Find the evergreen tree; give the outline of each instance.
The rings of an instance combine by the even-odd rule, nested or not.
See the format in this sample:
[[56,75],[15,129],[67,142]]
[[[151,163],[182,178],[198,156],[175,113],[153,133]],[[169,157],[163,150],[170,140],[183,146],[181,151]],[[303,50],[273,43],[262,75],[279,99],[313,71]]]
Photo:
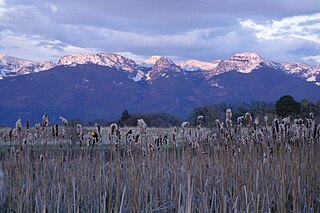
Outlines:
[[296,115],[300,113],[301,104],[295,100],[292,96],[288,95],[280,97],[280,98],[276,103],[276,113],[280,116],[285,117],[291,115]]

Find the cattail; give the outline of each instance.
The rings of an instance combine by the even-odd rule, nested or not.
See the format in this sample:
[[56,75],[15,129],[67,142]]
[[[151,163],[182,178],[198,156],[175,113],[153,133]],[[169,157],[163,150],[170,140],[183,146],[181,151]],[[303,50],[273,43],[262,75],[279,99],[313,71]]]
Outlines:
[[64,128],[62,128],[61,133],[61,137],[64,138],[65,138],[66,133]]
[[4,142],[8,141],[7,140],[7,134],[5,132],[2,137]]
[[310,113],[309,114],[309,119],[312,119],[313,121],[314,117],[314,113],[312,112]]
[[20,133],[22,126],[21,119],[20,118],[16,121],[15,128],[16,126],[16,131],[17,129]]
[[117,129],[119,128],[117,124],[116,123],[112,123],[110,126],[111,130],[111,136],[114,136],[115,134]]
[[59,128],[57,123],[55,126],[56,137],[58,137],[59,133]]
[[76,127],[76,131],[78,135],[82,135],[82,131],[83,133],[82,129],[82,125],[81,124],[77,124]]
[[183,131],[183,135],[184,134],[187,127],[189,127],[189,122],[185,121],[183,122],[182,122],[181,126]]
[[13,129],[12,133],[14,138],[18,138],[19,137],[19,133],[17,129]]
[[30,127],[29,121],[27,119],[26,124],[26,130],[29,131]]
[[256,131],[259,123],[259,119],[257,116],[254,121],[254,130]]
[[227,109],[226,112],[226,120],[231,120],[232,116],[232,112],[231,109]]
[[176,137],[177,131],[177,127],[174,127],[173,130],[172,134],[172,138],[174,145],[176,142]]
[[13,133],[12,135],[13,131],[11,129],[9,132],[9,140],[12,141],[12,139]]
[[205,117],[201,115],[197,117],[197,125],[200,126],[201,126],[204,118]]
[[248,112],[246,113],[245,114],[245,119],[247,128],[248,127],[250,127],[252,122],[252,117],[250,113]]
[[221,127],[220,121],[221,120],[217,119],[215,121],[218,131],[220,131]]
[[63,126],[68,126],[68,123],[67,119],[63,118],[65,117],[60,117],[61,122],[65,125]]
[[43,128],[48,126],[49,121],[48,118],[47,114],[45,112],[42,118],[42,126]]
[[232,122],[231,117],[232,119],[232,113],[231,109],[227,109],[226,112],[226,125],[228,128],[232,128]]
[[29,142],[30,144],[33,140],[33,135],[30,133],[29,132],[27,139]]
[[83,136],[82,125],[81,124],[77,124],[76,126],[76,130],[80,143],[81,146],[83,141]]
[[120,139],[121,141],[121,133],[119,129],[119,127],[116,131],[116,135],[119,141]]
[[237,118],[237,125],[242,126],[242,123],[244,119],[244,116],[241,116]]
[[35,129],[38,130],[40,129],[40,123],[36,123],[35,125]]
[[265,116],[264,119],[265,127],[267,127],[268,123],[268,116]]
[[147,125],[144,121],[143,119],[138,119],[137,123],[138,121],[138,125],[140,129],[141,133],[146,133],[146,129]]
[[182,121],[181,127],[183,128],[187,128],[189,126],[189,122],[185,121],[183,123]]
[[133,134],[133,130],[131,128],[126,134],[126,138],[132,137],[130,136]]
[[52,135],[54,138],[56,134],[55,125],[54,123],[51,128],[52,128]]
[[279,125],[279,121],[276,117],[273,121],[273,125],[276,131],[276,133],[279,133],[280,128]]
[[282,119],[282,123],[286,125],[289,125],[290,123],[290,116],[287,117]]
[[101,128],[99,124],[95,123],[95,125],[97,129],[98,134],[101,135]]

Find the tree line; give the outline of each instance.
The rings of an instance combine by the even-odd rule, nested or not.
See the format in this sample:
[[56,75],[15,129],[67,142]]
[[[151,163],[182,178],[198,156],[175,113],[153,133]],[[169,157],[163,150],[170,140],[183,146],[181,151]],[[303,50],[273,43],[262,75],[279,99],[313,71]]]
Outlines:
[[99,119],[84,122],[78,119],[70,119],[69,123],[72,126],[80,123],[84,125],[93,126],[96,122],[102,126],[107,126],[113,123],[117,123],[120,127],[129,126],[137,126],[137,119],[143,119],[149,127],[167,127],[180,126],[181,122],[187,120],[191,125],[195,126],[197,121],[197,117],[201,115],[204,116],[203,125],[207,127],[214,127],[216,119],[225,120],[225,112],[228,108],[232,109],[234,120],[238,117],[243,116],[246,112],[250,112],[255,117],[263,118],[264,116],[268,116],[271,122],[275,117],[282,118],[289,116],[297,118],[308,118],[310,113],[314,114],[316,120],[320,122],[320,101],[314,103],[305,99],[299,102],[295,100],[291,95],[281,96],[276,102],[271,102],[253,101],[248,103],[234,104],[235,105],[223,103],[207,105],[194,108],[190,113],[187,118],[183,119],[167,113],[157,113],[149,114],[137,113],[131,114],[125,109],[118,120],[110,121]]

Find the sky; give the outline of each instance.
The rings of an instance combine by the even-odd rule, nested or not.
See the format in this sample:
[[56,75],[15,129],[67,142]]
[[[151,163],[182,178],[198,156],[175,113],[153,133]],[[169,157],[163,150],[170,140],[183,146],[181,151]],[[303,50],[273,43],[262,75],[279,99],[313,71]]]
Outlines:
[[264,57],[279,62],[301,62],[311,64],[320,64],[320,0],[183,0],[41,0],[0,0],[0,52],[13,56],[37,61],[44,60],[52,60],[56,62],[60,58],[65,55],[77,53],[92,52],[118,53],[138,61],[140,61],[153,55],[159,55],[166,56],[176,61],[193,59],[205,61],[224,59],[241,52],[255,52]]

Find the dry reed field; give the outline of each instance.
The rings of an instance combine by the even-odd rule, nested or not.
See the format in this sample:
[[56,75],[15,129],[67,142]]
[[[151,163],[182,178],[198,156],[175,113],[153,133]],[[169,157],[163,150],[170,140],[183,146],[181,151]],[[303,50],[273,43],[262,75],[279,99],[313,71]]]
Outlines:
[[197,127],[189,127],[189,123],[185,122],[179,127],[162,129],[148,128],[142,119],[138,121],[138,126],[134,128],[120,128],[115,124],[100,129],[99,125],[93,127],[69,127],[66,119],[61,126],[50,126],[44,122],[42,126],[38,124],[34,127],[23,127],[18,119],[15,130],[7,128],[0,129],[1,137],[0,157],[1,161],[0,180],[0,212],[320,212],[320,129],[311,115],[305,120],[287,118],[269,121],[266,116],[261,124],[248,113],[232,123],[232,111],[227,109],[225,122],[216,121],[216,127],[210,129],[202,127],[203,116],[199,116]]

